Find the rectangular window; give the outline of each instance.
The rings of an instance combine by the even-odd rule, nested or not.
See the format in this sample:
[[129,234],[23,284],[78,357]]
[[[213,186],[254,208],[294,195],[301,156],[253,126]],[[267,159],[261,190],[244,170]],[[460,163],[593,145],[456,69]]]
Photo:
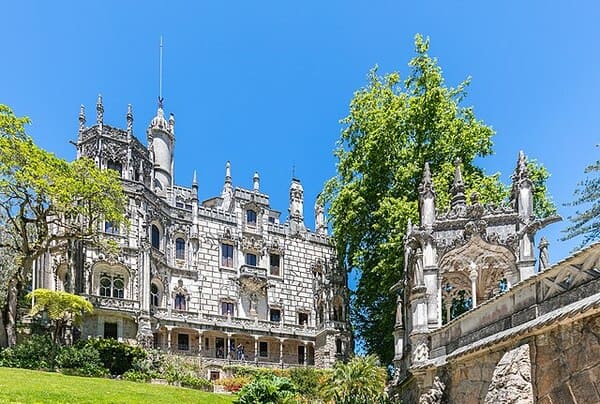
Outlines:
[[280,267],[281,262],[280,255],[276,254],[270,254],[270,274],[273,276],[280,276],[281,272],[281,270],[280,272],[281,266]]
[[260,341],[259,344],[259,356],[262,357],[268,357],[268,343],[264,341]]
[[257,215],[255,211],[253,210],[247,210],[246,213],[247,224],[252,225],[256,225],[257,219]]
[[336,339],[336,354],[341,354],[342,352],[342,340],[340,339]]
[[186,244],[185,240],[181,238],[177,238],[176,241],[176,259],[183,260],[185,259],[185,244]]
[[118,337],[118,331],[117,333],[118,328],[117,323],[104,322],[104,338],[108,338],[117,339]]
[[308,313],[300,312],[298,314],[298,324],[303,325],[308,325],[309,315]]
[[105,233],[114,234],[118,234],[119,232],[119,227],[114,225],[112,222],[106,221],[105,224]]
[[250,253],[246,254],[246,265],[253,266],[257,266],[257,257],[255,254],[251,254]]
[[270,321],[275,322],[280,322],[281,320],[281,311],[278,309],[270,309]]
[[180,201],[176,202],[176,207],[179,208],[184,208],[184,206],[185,206],[183,202],[178,202]]
[[181,351],[188,351],[189,349],[189,335],[187,334],[178,334],[178,349]]
[[235,304],[231,302],[222,302],[222,315],[228,315],[234,316],[235,314]]
[[234,264],[233,259],[233,245],[227,244],[222,244],[221,247],[221,266],[231,268],[233,268]]
[[273,224],[275,224],[275,218],[273,217],[269,217],[268,219],[268,223]]

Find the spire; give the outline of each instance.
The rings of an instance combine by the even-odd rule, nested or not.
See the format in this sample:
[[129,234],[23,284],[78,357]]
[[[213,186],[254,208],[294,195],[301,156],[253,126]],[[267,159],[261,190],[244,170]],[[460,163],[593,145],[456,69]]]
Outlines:
[[192,196],[194,200],[197,200],[198,196],[198,188],[197,175],[196,170],[193,171],[192,190]]
[[127,126],[127,130],[128,134],[132,134],[133,120],[132,105],[128,103],[128,107],[126,116]]
[[527,162],[526,157],[523,151],[521,150],[518,155],[517,165],[513,174],[512,178],[513,182],[517,182],[521,180],[529,178],[529,174],[527,166]]
[[258,172],[255,172],[253,178],[253,190],[255,191],[259,191],[260,181],[259,175]]
[[227,160],[226,165],[225,184],[231,184],[232,180],[231,179],[231,171],[230,167],[231,167],[230,161],[228,161]]
[[422,195],[429,193],[429,192],[434,193],[433,184],[430,170],[429,163],[425,162],[423,173],[423,177],[421,183],[419,187],[419,193]]
[[80,110],[78,120],[79,118],[79,131],[81,134],[85,128],[86,118],[85,113],[85,109],[84,105],[80,105]]
[[511,199],[514,203],[514,207],[519,213],[519,215],[527,221],[533,214],[533,196],[534,186],[529,176],[529,172],[527,166],[527,160],[523,151],[519,151],[517,163],[515,170],[512,176],[512,182]]
[[457,157],[455,161],[455,171],[453,184],[451,188],[451,195],[452,193],[451,202],[451,207],[453,208],[457,206],[466,206],[466,199],[464,194],[465,188],[463,179],[460,167],[461,162],[460,158]]
[[172,113],[170,113],[169,122],[168,120],[169,126],[169,128],[172,134],[174,134],[174,129],[175,121],[174,114]]
[[103,116],[104,110],[102,96],[100,93],[98,96],[96,107],[97,115],[97,124],[102,127],[103,121]]
[[195,169],[193,172],[193,174],[192,187],[196,187],[198,186],[197,179],[197,173]]
[[303,222],[303,188],[299,179],[293,178],[291,183],[290,192],[289,217],[297,222]]

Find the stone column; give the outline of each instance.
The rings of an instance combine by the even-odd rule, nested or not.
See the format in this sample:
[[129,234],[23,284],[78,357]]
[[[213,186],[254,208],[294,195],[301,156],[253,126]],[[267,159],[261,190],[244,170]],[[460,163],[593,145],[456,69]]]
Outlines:
[[305,341],[303,342],[304,346],[304,354],[302,366],[306,366],[307,362],[308,349],[308,343]]
[[279,340],[280,344],[279,360],[281,365],[283,366],[284,359],[283,356],[283,344],[284,340],[282,338]]
[[171,344],[172,336],[172,328],[171,326],[167,326],[166,328],[167,332],[167,349],[169,353],[172,353],[172,348]]
[[231,334],[229,333],[227,333],[226,342],[225,355],[225,359],[230,359],[230,340]]
[[197,330],[198,336],[198,356],[201,357],[202,357],[203,343],[203,334],[201,330]]
[[256,336],[254,336],[254,353],[255,357],[254,359],[255,363],[258,363],[259,352],[258,351],[258,337]]
[[478,274],[475,263],[471,263],[470,268],[471,266],[471,270],[469,274],[469,277],[471,281],[472,297],[472,309],[476,308],[477,304],[477,282]]

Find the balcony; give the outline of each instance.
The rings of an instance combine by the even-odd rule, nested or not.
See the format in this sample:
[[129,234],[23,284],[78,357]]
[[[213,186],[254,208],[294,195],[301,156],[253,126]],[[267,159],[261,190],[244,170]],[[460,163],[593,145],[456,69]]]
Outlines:
[[118,298],[98,296],[94,295],[81,295],[84,297],[98,309],[116,310],[123,311],[136,312],[140,310],[140,305],[139,301],[135,300],[131,300]]
[[261,278],[266,280],[267,276],[267,269],[249,265],[242,265],[240,269],[240,277],[248,277]]

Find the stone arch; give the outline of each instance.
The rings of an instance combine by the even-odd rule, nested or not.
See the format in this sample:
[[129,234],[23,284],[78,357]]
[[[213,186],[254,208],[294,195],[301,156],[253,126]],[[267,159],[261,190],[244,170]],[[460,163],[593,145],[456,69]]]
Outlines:
[[153,277],[150,283],[150,305],[154,307],[163,307],[163,305],[165,286],[162,281],[159,277]]
[[118,263],[112,263],[104,261],[99,261],[92,266],[92,286],[93,294],[104,297],[132,299],[132,280],[130,272],[126,266]]

